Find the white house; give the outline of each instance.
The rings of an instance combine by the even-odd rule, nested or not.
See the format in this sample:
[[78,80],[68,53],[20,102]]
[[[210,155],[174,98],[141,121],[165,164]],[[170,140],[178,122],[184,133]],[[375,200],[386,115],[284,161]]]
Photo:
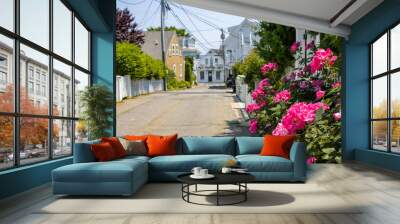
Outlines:
[[225,79],[223,71],[223,59],[221,51],[218,49],[210,49],[205,55],[201,55],[200,58],[197,68],[197,72],[196,74],[198,83],[222,83],[226,80]]
[[197,74],[197,69],[200,59],[200,52],[196,47],[196,39],[192,36],[184,36],[186,37],[182,37],[181,42],[182,49],[182,53],[185,58],[188,57],[192,58],[193,60],[193,73],[196,74]]
[[250,20],[246,18],[240,24],[228,28],[228,36],[224,42],[225,60],[225,67],[227,75],[232,74],[232,67],[235,63],[243,60],[255,46],[254,47],[254,43],[259,41],[259,36],[255,34],[257,27],[257,23]]

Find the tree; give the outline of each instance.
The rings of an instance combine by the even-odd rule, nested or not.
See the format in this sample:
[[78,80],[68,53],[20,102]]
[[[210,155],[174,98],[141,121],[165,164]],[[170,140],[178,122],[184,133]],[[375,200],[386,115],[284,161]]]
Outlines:
[[253,90],[255,86],[255,82],[262,79],[262,74],[260,70],[260,68],[264,62],[264,60],[259,56],[257,52],[253,51],[252,51],[244,58],[243,62],[239,62],[234,65],[233,68],[233,72],[235,76],[240,75],[244,76],[244,81],[248,84],[249,88],[249,90]]
[[142,52],[140,48],[136,45],[125,42],[121,42],[116,44],[116,74],[121,76],[128,75],[135,79],[140,79],[145,78],[145,62],[142,56]]
[[191,83],[192,84],[194,80],[193,75],[193,58],[189,57],[186,57],[185,60],[185,81],[187,81]]
[[[168,26],[163,30],[168,31],[175,31],[177,35],[178,36],[182,37],[186,37],[189,36],[189,35],[185,29],[177,28],[174,26]],[[150,27],[146,29],[149,31],[161,31],[161,27]]]
[[256,45],[257,53],[266,61],[274,62],[280,65],[277,72],[280,75],[284,75],[286,70],[294,64],[294,58],[290,51],[290,47],[295,40],[295,29],[291,27],[265,22],[261,22],[259,27],[257,33],[260,37],[260,41]]
[[[24,149],[26,145],[30,145],[45,144],[48,139],[48,119],[43,118],[21,117],[20,120],[20,148]],[[0,116],[0,148],[13,148],[13,117],[9,116]],[[46,106],[35,105],[30,99],[27,92],[22,86],[20,89],[20,106],[23,113],[28,114],[47,114],[48,107]],[[12,85],[8,85],[6,91],[6,92],[0,95],[0,107],[3,110],[1,111],[12,112],[13,105],[13,99],[14,89]],[[59,130],[57,126],[54,126],[53,131],[53,138],[57,138],[59,134]],[[54,113],[59,113],[56,109]]]
[[116,24],[116,41],[125,41],[139,45],[144,43],[144,35],[143,31],[137,28],[137,23],[133,21],[135,19],[126,7],[124,10],[117,9]]

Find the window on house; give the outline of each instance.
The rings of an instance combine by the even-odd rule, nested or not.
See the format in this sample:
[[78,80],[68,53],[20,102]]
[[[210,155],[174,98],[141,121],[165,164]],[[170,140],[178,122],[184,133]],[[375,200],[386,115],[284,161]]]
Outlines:
[[208,65],[209,63],[209,61],[207,57],[205,60],[205,64]]
[[218,64],[218,58],[215,58],[214,60],[215,64]]
[[200,79],[203,80],[204,80],[205,76],[204,78],[204,71],[200,71]]
[[391,29],[390,29],[370,45],[371,57],[371,143],[371,149],[396,153],[400,153],[400,94],[397,87],[400,85],[400,43],[400,25],[398,25]]
[[1,86],[0,87],[2,92],[4,92],[4,88],[6,87],[7,83],[7,71],[8,67],[7,64],[7,56],[3,54],[0,54],[0,82]]
[[221,71],[216,71],[216,80],[220,80],[221,78]]
[[29,79],[33,80],[34,78],[34,68],[31,66],[29,66],[28,75],[29,75]]
[[[74,142],[87,139],[87,129],[78,121],[81,113],[79,106],[79,93],[90,84],[90,32],[86,26],[65,3],[68,1],[60,0],[19,0],[18,12],[14,14],[14,0],[0,0],[0,26],[5,29],[0,29],[0,57],[8,59],[8,61],[0,60],[0,75],[3,70],[8,77],[7,91],[0,91],[0,98],[8,97],[6,101],[0,99],[0,112],[8,112],[0,114],[0,122],[3,130],[0,134],[0,170],[2,170],[71,155]],[[15,99],[15,87],[13,81],[16,74],[19,80],[19,98]],[[57,96],[61,96],[63,103],[61,108],[57,108]],[[65,88],[60,88],[58,79],[63,79]],[[14,33],[14,21],[20,21],[15,25],[20,34]],[[19,66],[19,75],[14,73],[14,66]],[[49,80],[53,80],[53,89],[50,89]],[[14,43],[18,44],[19,51],[15,51]],[[15,104],[19,108],[18,112],[14,111]],[[19,131],[14,133],[15,125]],[[11,60],[19,57],[19,61]],[[53,101],[53,106],[49,104]],[[71,88],[74,84],[75,88]],[[32,133],[36,133],[33,137]]]
[[28,84],[28,88],[29,94],[33,94],[34,92],[34,83],[31,81],[29,81]]
[[7,83],[7,76],[6,72],[0,70],[0,84],[2,85],[6,85]]

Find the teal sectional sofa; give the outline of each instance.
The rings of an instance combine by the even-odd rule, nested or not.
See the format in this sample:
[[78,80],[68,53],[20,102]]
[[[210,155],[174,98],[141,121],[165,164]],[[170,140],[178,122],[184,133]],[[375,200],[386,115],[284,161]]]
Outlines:
[[236,160],[241,167],[246,169],[256,177],[256,181],[263,182],[304,182],[306,178],[306,162],[305,147],[303,143],[295,142],[292,146],[290,153],[290,159],[272,156],[258,156],[263,144],[263,137],[182,137],[177,140],[177,155],[152,157],[140,156],[129,156],[121,159],[105,162],[96,162],[89,145],[99,142],[95,141],[75,144],[74,163],[69,165],[57,168],[52,173],[52,184],[54,194],[80,195],[132,195],[142,186],[149,181],[153,182],[176,181],[176,177],[181,174],[190,172],[193,167],[199,166],[208,169],[212,172],[217,172],[230,160]]

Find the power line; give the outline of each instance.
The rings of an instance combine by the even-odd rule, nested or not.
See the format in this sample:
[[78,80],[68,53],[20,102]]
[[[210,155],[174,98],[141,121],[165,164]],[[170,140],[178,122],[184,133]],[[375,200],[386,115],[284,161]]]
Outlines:
[[191,33],[193,37],[197,40],[200,46],[201,47],[205,50],[209,50],[210,48],[208,47],[203,43],[194,35],[192,33],[181,20],[176,14],[173,10],[173,9],[170,8],[170,10],[171,14],[175,17],[178,22],[179,23],[190,33]]
[[145,11],[145,14],[142,18],[141,22],[139,23],[143,23],[148,14],[149,10],[152,5],[154,0],[151,0],[150,4],[148,6]]
[[185,14],[194,27],[195,29],[203,39],[209,46],[213,46],[210,43],[203,35],[199,30],[198,28],[193,21],[185,9],[181,6],[180,7],[180,8]]
[[[159,4],[158,7],[156,9],[151,15],[155,15],[158,14],[158,10],[159,11],[161,7]],[[149,20],[145,21],[145,23],[140,27],[144,28],[145,28],[145,27],[150,20]],[[152,24],[153,20],[154,22],[155,16],[153,16],[151,22]]]
[[148,0],[143,0],[136,2],[128,2],[123,0],[119,0],[119,2],[129,5],[138,5],[143,3],[147,1]]
[[180,5],[178,5],[174,3],[171,4],[177,7],[179,7],[186,11],[195,17],[200,21],[218,30],[222,30],[220,29],[222,28],[217,25],[203,18],[189,10],[183,9],[184,8]]

